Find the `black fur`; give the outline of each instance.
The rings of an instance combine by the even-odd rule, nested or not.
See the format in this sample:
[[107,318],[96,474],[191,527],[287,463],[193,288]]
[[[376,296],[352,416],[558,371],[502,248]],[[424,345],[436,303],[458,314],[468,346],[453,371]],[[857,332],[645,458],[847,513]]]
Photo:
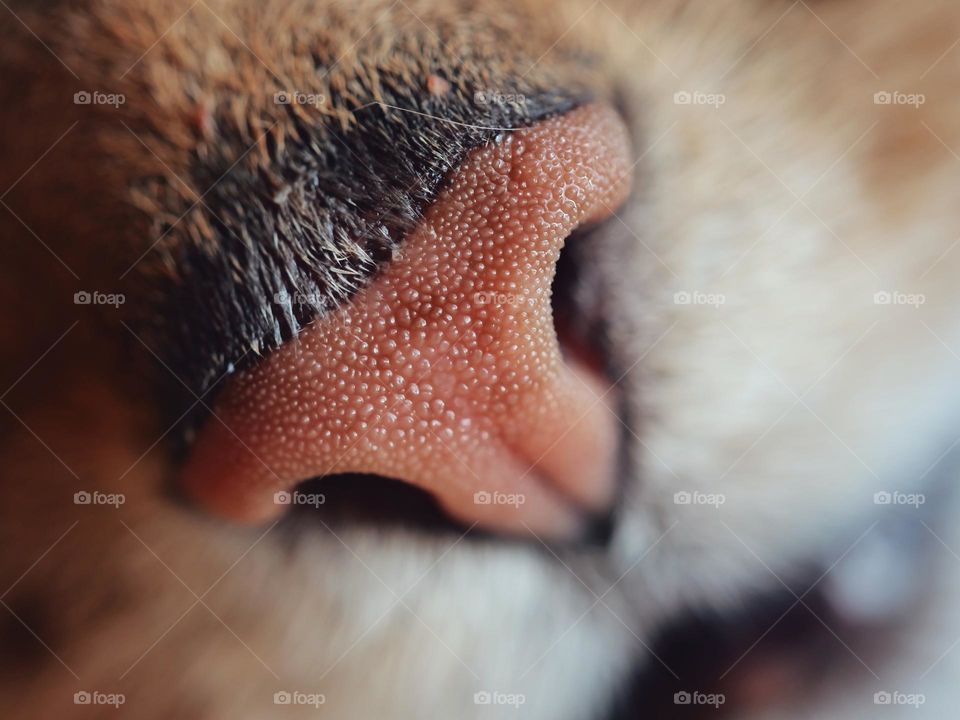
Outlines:
[[[244,149],[239,137],[221,137],[228,147],[215,158],[196,156],[192,173],[197,187],[213,187],[197,207],[213,238],[183,238],[164,244],[147,271],[162,308],[152,308],[151,345],[196,393],[205,392],[215,380],[245,366],[292,337],[307,323],[342,303],[366,283],[390,257],[447,175],[471,149],[496,139],[506,128],[517,128],[570,109],[586,98],[584,91],[556,92],[517,83],[515,87],[497,90],[525,96],[523,102],[479,104],[472,95],[452,88],[440,98],[419,87],[404,87],[399,80],[387,86],[400,88],[380,102],[355,108],[355,126],[343,131],[325,123],[310,125],[291,106],[276,105],[278,117],[288,128],[282,149],[269,142],[270,169],[251,170],[243,162],[230,169]],[[346,99],[334,96],[326,101],[344,107]],[[176,273],[155,271],[175,267]]]

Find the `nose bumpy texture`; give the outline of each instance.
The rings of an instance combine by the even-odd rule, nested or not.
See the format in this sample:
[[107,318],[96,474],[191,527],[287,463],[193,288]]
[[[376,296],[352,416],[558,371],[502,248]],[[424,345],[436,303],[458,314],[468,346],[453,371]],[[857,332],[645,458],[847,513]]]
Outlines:
[[576,225],[603,218],[623,199],[629,187],[629,144],[625,128],[612,108],[594,104],[513,132],[471,153],[452,175],[389,265],[345,306],[320,318],[252,368],[229,380],[199,435],[182,478],[189,494],[214,511],[238,520],[265,521],[285,510],[274,494],[309,478],[336,473],[370,473],[409,482],[427,490],[457,519],[493,528],[561,535],[576,532],[589,510],[603,510],[613,497],[616,420],[601,398],[606,389],[599,380],[562,356],[552,319],[551,284],[562,243]]

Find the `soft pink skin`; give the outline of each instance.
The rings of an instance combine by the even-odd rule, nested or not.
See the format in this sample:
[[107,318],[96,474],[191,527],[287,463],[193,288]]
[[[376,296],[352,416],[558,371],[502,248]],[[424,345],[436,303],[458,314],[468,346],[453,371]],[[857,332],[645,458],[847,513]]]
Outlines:
[[[568,365],[561,356],[552,320],[550,293],[555,264],[565,238],[576,225],[605,216],[624,198],[629,186],[629,145],[625,128],[612,108],[590,105],[508,135],[501,143],[475,150],[455,172],[384,273],[345,306],[315,322],[252,369],[231,380],[198,438],[183,478],[188,493],[216,512],[240,520],[265,521],[286,509],[274,501],[274,493],[313,476],[357,471],[405,480],[429,490],[450,513],[463,521],[500,529],[562,536],[578,530],[583,508],[602,509],[610,502],[614,484],[612,459],[618,422],[601,398],[605,390],[599,380]],[[523,495],[523,503],[475,503],[477,491]]]

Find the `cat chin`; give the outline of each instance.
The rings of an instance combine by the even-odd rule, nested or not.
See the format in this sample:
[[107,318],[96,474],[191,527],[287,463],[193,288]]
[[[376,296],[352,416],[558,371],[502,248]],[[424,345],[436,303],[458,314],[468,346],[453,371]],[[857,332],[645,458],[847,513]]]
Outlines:
[[[269,717],[276,712],[275,693],[289,693],[304,700],[322,697],[324,717],[345,719],[372,717],[422,718],[442,707],[446,717],[472,717],[489,700],[491,717],[515,717],[519,706],[525,718],[594,718],[622,689],[636,660],[639,644],[617,617],[632,622],[616,592],[601,601],[542,548],[370,528],[326,529],[308,520],[251,531],[201,520],[155,497],[129,495],[125,505],[126,528],[117,522],[82,523],[71,531],[75,571],[57,579],[57,567],[35,569],[8,601],[20,613],[34,596],[33,612],[46,616],[56,598],[78,598],[78,604],[39,631],[56,637],[55,650],[88,688],[124,694],[124,710],[146,720],[189,715],[202,707],[204,717]],[[13,717],[55,716],[68,703],[77,684],[58,663],[50,662],[34,678],[46,691]],[[303,706],[305,718],[316,708]]]

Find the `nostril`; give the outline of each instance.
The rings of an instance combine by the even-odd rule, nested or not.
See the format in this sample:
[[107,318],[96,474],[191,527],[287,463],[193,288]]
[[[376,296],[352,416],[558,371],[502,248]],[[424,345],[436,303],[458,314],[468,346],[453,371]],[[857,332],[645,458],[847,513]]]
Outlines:
[[201,432],[183,477],[188,492],[215,510],[238,519],[263,520],[283,510],[270,501],[276,489],[287,490],[305,478],[340,473],[365,473],[400,479],[429,491],[454,518],[494,528],[564,535],[581,528],[585,515],[603,509],[612,497],[615,421],[603,403],[604,388],[594,375],[561,355],[550,290],[564,241],[576,226],[603,218],[627,193],[629,152],[625,129],[615,113],[605,106],[590,105],[514,133],[471,154],[455,172],[382,274],[343,308],[320,319],[257,366],[234,378],[216,403],[215,416]]
[[606,326],[596,276],[583,271],[591,262],[590,254],[597,251],[597,246],[591,241],[598,225],[588,229],[580,228],[574,231],[566,241],[557,262],[555,275],[551,289],[551,304],[555,328],[562,355],[569,362],[576,362],[598,377],[606,376],[609,371],[605,358],[603,343]]
[[451,521],[448,514],[444,513],[433,495],[424,489],[402,480],[367,474],[345,473],[312,478],[301,483],[289,493],[289,511],[297,514],[318,516],[331,526],[365,524],[380,527],[392,525],[415,528],[422,530],[463,532],[462,526]]

